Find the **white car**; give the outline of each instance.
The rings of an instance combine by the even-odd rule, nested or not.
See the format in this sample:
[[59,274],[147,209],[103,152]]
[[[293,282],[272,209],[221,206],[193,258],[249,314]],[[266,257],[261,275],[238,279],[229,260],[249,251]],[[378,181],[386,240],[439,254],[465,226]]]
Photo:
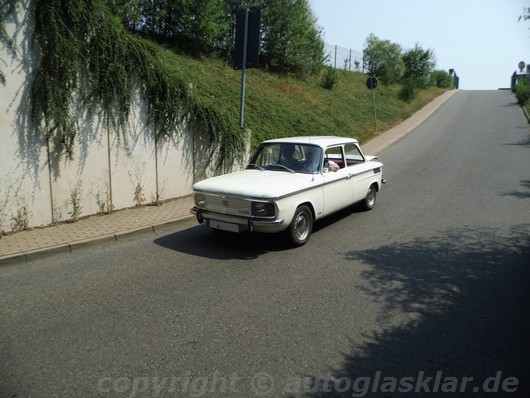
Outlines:
[[191,210],[196,216],[199,223],[204,223],[214,229],[236,232],[246,231],[272,233],[284,231],[295,246],[303,245],[308,241],[315,221],[358,202],[368,211],[376,204],[376,195],[384,181],[382,177],[383,164],[377,161],[377,157],[364,155],[356,139],[331,136],[313,136],[276,139],[264,141],[255,152],[245,170],[214,177],[193,184],[195,206]]

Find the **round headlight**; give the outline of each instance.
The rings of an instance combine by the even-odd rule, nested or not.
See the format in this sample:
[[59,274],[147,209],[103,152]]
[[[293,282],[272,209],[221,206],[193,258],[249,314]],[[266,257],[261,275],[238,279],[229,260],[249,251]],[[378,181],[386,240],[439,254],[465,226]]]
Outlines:
[[205,195],[201,194],[194,194],[194,201],[196,206],[201,208],[205,208],[206,206],[206,199]]

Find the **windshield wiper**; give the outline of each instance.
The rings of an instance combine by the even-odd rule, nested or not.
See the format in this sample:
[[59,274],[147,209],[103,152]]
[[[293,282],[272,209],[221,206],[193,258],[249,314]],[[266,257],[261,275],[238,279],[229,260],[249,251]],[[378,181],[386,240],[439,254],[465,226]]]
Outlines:
[[252,169],[256,168],[263,171],[264,170],[265,170],[264,168],[254,163],[251,163],[246,166],[246,169]]
[[279,167],[283,169],[292,173],[296,173],[295,170],[292,169],[284,165],[278,163],[271,166],[275,167]]

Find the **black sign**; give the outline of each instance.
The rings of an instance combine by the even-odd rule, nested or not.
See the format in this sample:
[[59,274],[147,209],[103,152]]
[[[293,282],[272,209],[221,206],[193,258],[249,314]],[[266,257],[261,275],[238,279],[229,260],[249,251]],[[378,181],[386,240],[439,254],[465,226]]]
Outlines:
[[367,88],[371,89],[375,89],[376,88],[378,84],[378,80],[376,77],[372,76],[367,79],[366,84]]
[[261,8],[257,7],[253,7],[253,8],[238,10],[236,14],[236,29],[235,36],[234,59],[234,69],[238,70],[243,68],[243,50],[245,38],[245,25],[246,15],[248,12],[247,39],[246,64],[246,68],[255,68],[259,67],[259,52],[260,40],[261,18]]

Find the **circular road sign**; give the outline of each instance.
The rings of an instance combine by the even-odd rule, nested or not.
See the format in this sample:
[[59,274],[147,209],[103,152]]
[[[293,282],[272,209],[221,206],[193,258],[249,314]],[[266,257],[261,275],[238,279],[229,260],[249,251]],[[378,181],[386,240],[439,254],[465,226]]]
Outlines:
[[376,88],[378,84],[378,80],[376,77],[372,76],[367,79],[366,84],[367,88],[371,89],[375,89]]

